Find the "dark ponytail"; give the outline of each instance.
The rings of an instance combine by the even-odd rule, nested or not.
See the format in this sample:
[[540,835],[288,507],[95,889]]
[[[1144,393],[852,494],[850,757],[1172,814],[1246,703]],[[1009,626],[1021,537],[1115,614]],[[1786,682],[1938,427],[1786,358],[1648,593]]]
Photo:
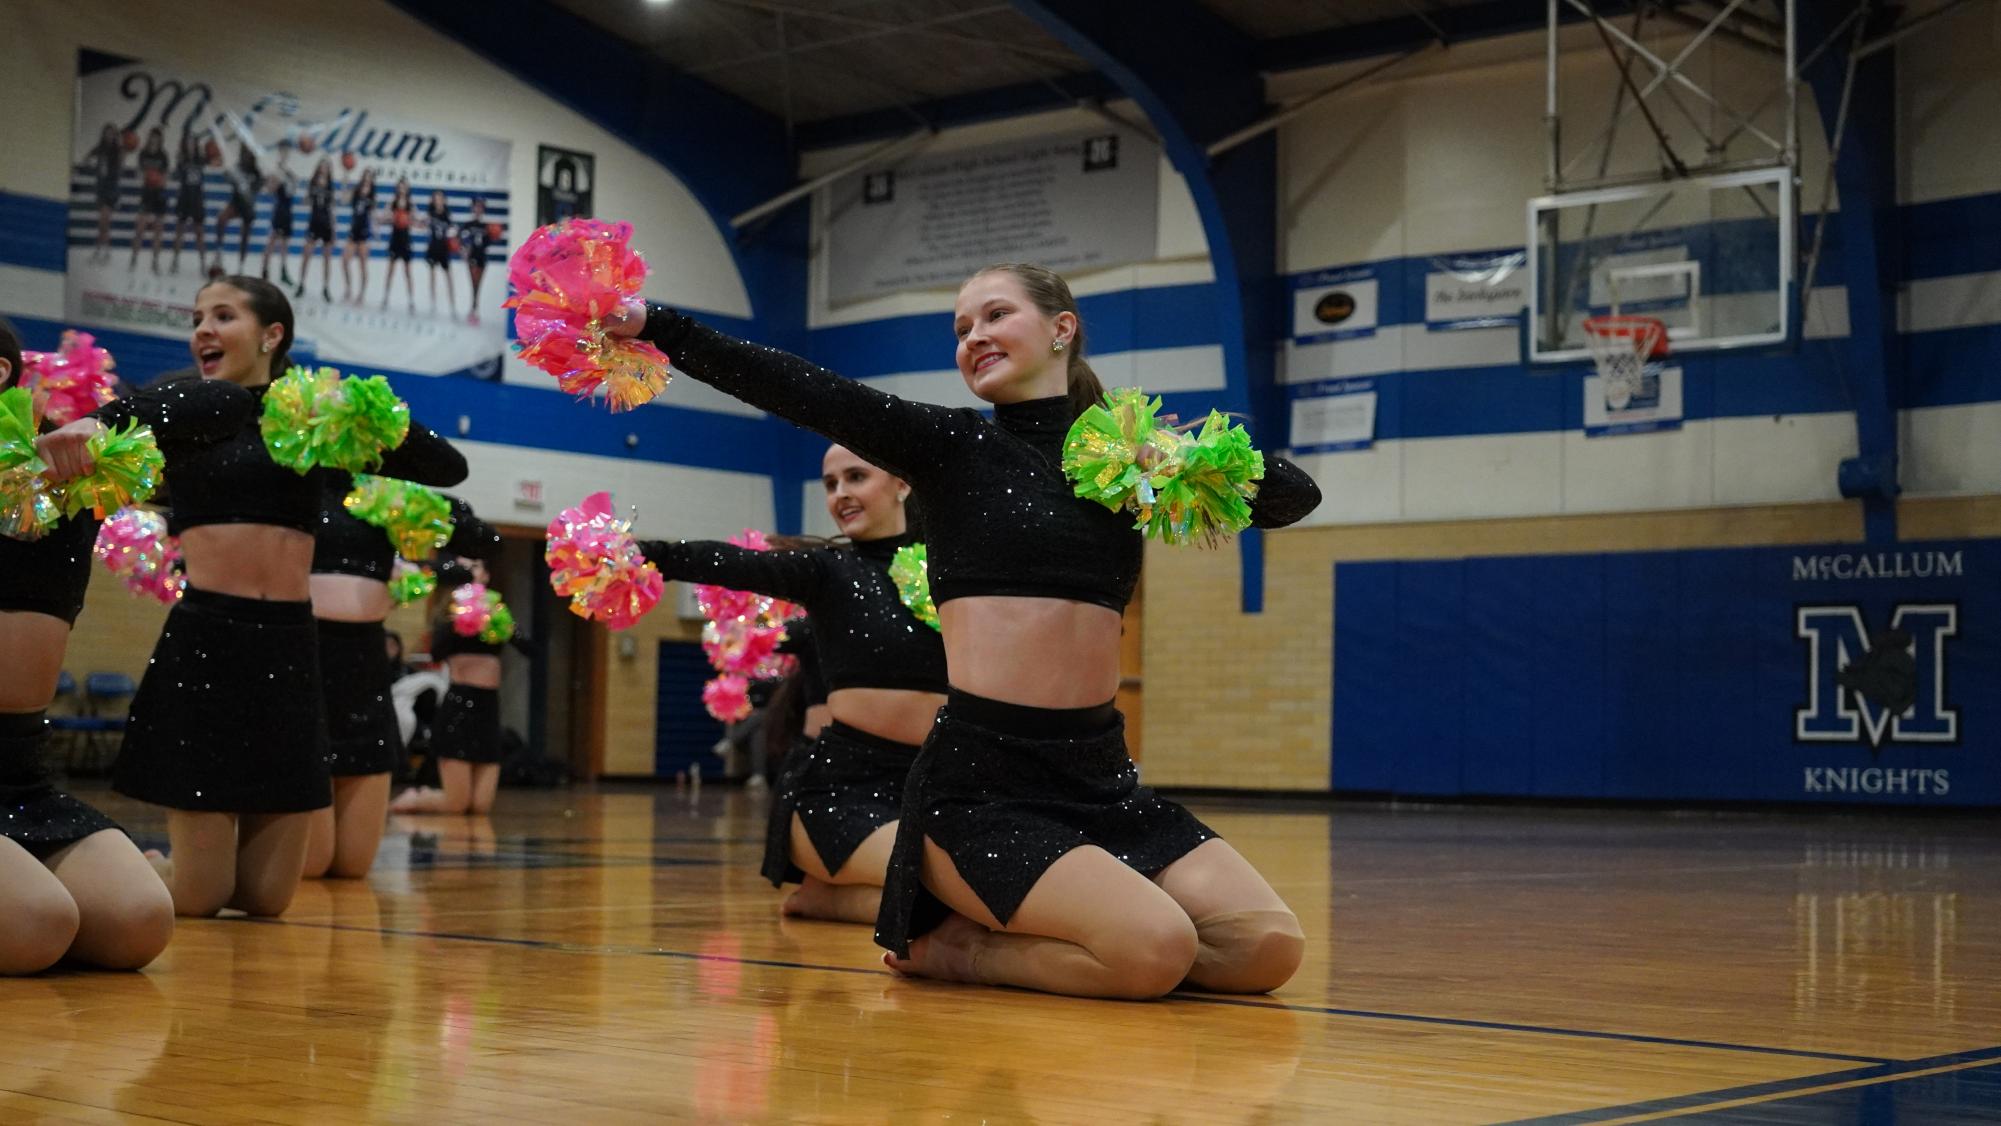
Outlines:
[[1042,266],[1024,263],[999,263],[975,272],[974,277],[993,272],[1007,272],[1016,279],[1032,302],[1045,316],[1052,318],[1066,311],[1077,319],[1077,330],[1067,346],[1067,391],[1070,413],[1073,418],[1102,401],[1105,392],[1101,382],[1085,359],[1086,345],[1085,328],[1075,299],[1066,281],[1058,274]]
[[247,306],[263,328],[275,323],[282,327],[283,333],[271,361],[271,379],[285,375],[290,366],[289,350],[294,341],[294,314],[289,300],[278,287],[263,279],[241,275],[224,275],[211,280],[205,287],[221,284],[237,288],[245,294]]
[[0,380],[0,391],[14,385],[22,378],[23,364],[23,351],[18,333],[4,316],[0,316],[0,361],[4,361],[8,366],[6,378]]

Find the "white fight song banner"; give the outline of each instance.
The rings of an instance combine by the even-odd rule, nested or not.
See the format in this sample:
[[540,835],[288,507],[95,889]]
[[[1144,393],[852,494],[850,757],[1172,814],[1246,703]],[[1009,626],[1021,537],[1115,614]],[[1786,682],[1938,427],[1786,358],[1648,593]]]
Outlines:
[[1025,261],[1065,274],[1148,260],[1157,256],[1158,147],[1134,132],[1110,129],[1068,137],[1039,139],[914,158],[889,169],[864,172],[838,180],[827,191],[828,296],[835,304],[904,290],[955,287],[976,269],[1001,261]]

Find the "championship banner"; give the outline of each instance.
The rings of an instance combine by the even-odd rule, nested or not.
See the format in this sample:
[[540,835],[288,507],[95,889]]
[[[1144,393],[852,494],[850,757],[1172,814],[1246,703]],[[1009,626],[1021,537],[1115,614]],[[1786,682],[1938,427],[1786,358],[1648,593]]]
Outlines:
[[893,168],[858,173],[834,182],[827,194],[828,297],[837,304],[906,290],[955,287],[974,271],[1002,260],[1033,262],[1065,274],[1151,260],[1157,254],[1158,147],[1138,133],[1114,129],[1092,134],[1011,143],[910,159]]
[[65,296],[66,322],[171,337],[187,335],[198,288],[215,273],[263,277],[283,287],[296,311],[296,355],[359,370],[497,373],[507,342],[504,311],[511,142],[474,135],[407,116],[397,107],[371,103],[372,91],[326,94],[294,93],[168,66],[113,60],[85,51],[77,83]]

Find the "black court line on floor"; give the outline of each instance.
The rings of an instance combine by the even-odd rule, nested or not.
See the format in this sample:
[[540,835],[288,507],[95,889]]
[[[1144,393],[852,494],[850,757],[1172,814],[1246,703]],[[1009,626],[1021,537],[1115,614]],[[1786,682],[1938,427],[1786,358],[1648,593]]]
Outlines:
[[687,858],[655,855],[640,857],[605,856],[561,851],[499,850],[489,853],[443,849],[433,845],[412,842],[409,847],[404,870],[415,872],[445,869],[544,869],[606,867],[718,867],[723,862],[716,858]]
[[[1892,1083],[1915,1077],[1911,1073],[1968,1063],[1978,1063],[1983,1067],[2001,1065],[2001,1045],[1987,1048],[1909,1060],[1883,1060],[1870,1067],[1854,1068],[1599,1108],[1570,1113],[1513,1120],[1495,1126],[1582,1126],[1639,1115],[1681,1112],[1672,1116],[1701,1113],[1722,1103],[1794,1092],[1809,1094],[1813,1088],[1860,1081]],[[1790,1100],[1770,1100],[1763,1105],[1777,1105]]]
[[[1359,1019],[1423,1024],[1486,1031],[1506,1032],[1676,1047],[1889,1065],[1898,1061],[1875,1057],[1799,1050],[1768,1046],[1456,1018],[1254,1000],[1177,991],[1167,995],[1169,999],[1191,1003],[1280,1010]],[[568,953],[613,954],[766,967],[883,976],[880,969],[732,956],[644,947],[623,947],[533,939],[335,923],[245,917],[228,921],[378,934],[386,936],[481,943]]]

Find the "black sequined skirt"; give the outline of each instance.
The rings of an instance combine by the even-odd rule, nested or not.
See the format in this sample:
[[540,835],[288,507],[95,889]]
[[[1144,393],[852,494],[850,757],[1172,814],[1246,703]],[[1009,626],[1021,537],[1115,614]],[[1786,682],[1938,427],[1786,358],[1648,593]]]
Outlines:
[[235,597],[190,587],[169,615],[133,701],[113,777],[113,789],[126,796],[175,809],[245,813],[288,813],[314,810],[331,804],[326,730],[315,625],[309,602],[281,602]]
[[16,842],[38,859],[45,859],[60,849],[103,830],[120,828],[113,820],[86,803],[56,788],[45,760],[46,738],[40,733],[18,737],[0,734],[0,836]]
[[329,739],[328,763],[335,778],[394,772],[404,746],[390,693],[391,669],[385,646],[385,626],[380,622],[349,622],[320,619],[317,623],[319,661],[324,689],[326,721]]
[[[906,957],[910,940],[935,928],[950,912],[920,882],[923,842],[927,837],[949,855],[960,875],[999,922],[1006,924],[1042,874],[1065,853],[1084,845],[1097,845],[1141,873],[1152,875],[1218,835],[1188,811],[1139,784],[1138,771],[1125,747],[1123,718],[1109,708],[1110,722],[1063,737],[1034,737],[997,730],[965,720],[965,696],[955,691],[941,711],[907,780],[899,829],[887,876],[875,936],[877,944]],[[983,712],[1014,707],[981,700]],[[1052,714],[1038,709],[1013,708],[1028,717]]]
[[827,871],[837,873],[869,835],[900,816],[905,781],[920,749],[833,722],[810,744],[792,749],[774,791],[761,873],[775,886],[803,880],[804,873],[790,860],[791,824],[795,812]]
[[497,690],[453,683],[439,705],[432,726],[431,749],[440,759],[455,759],[480,765],[501,762],[499,698]]

